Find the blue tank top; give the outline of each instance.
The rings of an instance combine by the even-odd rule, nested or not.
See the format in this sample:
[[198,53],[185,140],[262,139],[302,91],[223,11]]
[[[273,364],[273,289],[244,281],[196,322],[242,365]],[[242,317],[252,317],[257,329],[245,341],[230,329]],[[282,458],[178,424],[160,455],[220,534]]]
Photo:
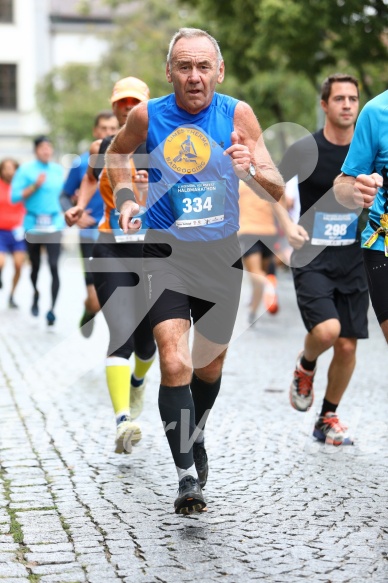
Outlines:
[[194,116],[177,106],[174,94],[148,101],[148,110],[149,122],[146,146],[149,154],[149,189],[147,201],[147,226],[153,229],[166,230],[180,240],[191,241],[205,241],[225,238],[236,232],[239,228],[238,179],[233,169],[230,157],[223,154],[224,150],[231,145],[231,134],[234,128],[234,112],[238,101],[228,96],[215,93],[211,105]]

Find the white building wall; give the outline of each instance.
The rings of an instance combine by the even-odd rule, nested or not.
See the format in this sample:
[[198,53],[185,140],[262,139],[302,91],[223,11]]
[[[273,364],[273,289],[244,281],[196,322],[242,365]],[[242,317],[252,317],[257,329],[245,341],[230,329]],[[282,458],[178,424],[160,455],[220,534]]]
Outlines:
[[52,49],[53,61],[55,65],[60,67],[68,63],[95,63],[99,61],[101,56],[105,53],[108,47],[108,43],[104,40],[94,35],[87,36],[84,34],[59,32],[61,33],[53,33],[52,38]]
[[48,130],[36,107],[35,92],[36,82],[49,70],[50,60],[48,53],[49,42],[47,20],[47,0],[14,0],[14,24],[0,24],[1,37],[0,50],[0,63],[17,64],[17,111],[0,110],[0,157],[11,156],[21,161],[31,158],[32,148],[31,143],[32,137]]
[[17,111],[0,110],[0,158],[11,156],[22,162],[32,158],[32,138],[49,130],[36,107],[35,89],[38,82],[53,68],[70,62],[85,63],[97,62],[107,47],[107,43],[95,26],[78,26],[73,33],[67,26],[52,26],[50,20],[51,0],[14,0],[14,24],[0,24],[0,63],[17,64]]

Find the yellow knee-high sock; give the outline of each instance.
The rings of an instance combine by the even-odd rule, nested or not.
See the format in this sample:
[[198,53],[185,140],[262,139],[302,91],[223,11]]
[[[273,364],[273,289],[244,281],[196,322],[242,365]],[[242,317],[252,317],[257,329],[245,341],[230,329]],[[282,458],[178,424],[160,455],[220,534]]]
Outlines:
[[150,368],[155,359],[155,355],[153,355],[150,359],[146,360],[144,360],[140,359],[135,353],[135,366],[133,374],[133,379],[136,381],[140,381],[143,379]]
[[116,416],[116,420],[120,419],[123,415],[130,415],[129,405],[130,397],[130,367],[127,359],[119,357],[108,357],[106,361],[106,375],[107,383],[114,411]]

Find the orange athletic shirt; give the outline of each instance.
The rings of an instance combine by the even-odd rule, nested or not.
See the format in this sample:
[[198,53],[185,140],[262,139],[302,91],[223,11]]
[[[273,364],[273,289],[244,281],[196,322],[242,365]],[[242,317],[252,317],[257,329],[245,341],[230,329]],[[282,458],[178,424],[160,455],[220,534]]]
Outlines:
[[277,235],[278,231],[276,225],[272,208],[273,204],[262,199],[256,194],[252,190],[245,182],[240,181],[239,188],[240,226],[238,234],[242,234],[263,235],[268,236]]
[[[113,193],[105,166],[101,173],[99,183],[100,181],[99,187],[104,205],[104,212],[99,224],[98,229],[103,232],[111,232],[110,217],[113,210],[114,213],[115,207]],[[146,197],[145,193],[140,194],[136,184],[132,182],[132,187],[136,201],[139,206],[146,206]],[[131,170],[132,181],[135,179],[136,169],[132,158],[129,158],[129,162]]]

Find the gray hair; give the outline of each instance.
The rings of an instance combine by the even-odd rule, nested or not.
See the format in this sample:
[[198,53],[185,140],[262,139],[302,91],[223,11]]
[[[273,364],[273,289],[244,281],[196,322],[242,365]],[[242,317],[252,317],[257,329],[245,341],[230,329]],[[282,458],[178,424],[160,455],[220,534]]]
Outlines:
[[170,42],[167,57],[167,63],[171,68],[172,62],[172,53],[176,43],[182,38],[189,38],[204,37],[208,39],[212,44],[216,52],[217,58],[217,66],[219,67],[223,59],[220,48],[217,41],[209,34],[205,31],[200,29],[194,28],[182,28],[176,33],[175,33]]

